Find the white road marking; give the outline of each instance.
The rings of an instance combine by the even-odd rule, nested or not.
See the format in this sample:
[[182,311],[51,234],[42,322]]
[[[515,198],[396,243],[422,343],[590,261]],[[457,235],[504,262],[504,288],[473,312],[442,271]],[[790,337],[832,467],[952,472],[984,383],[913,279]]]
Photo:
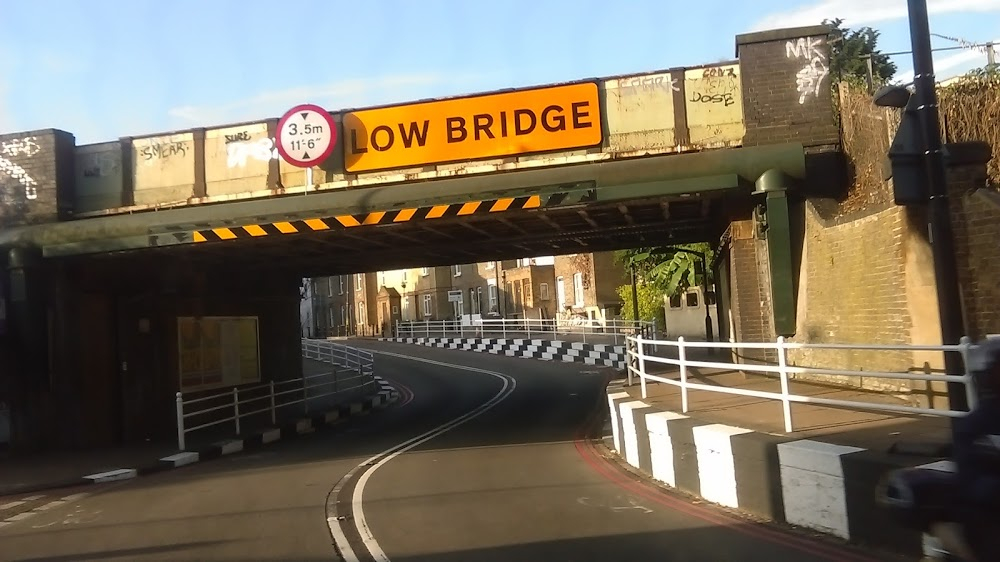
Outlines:
[[[382,351],[371,350],[375,354],[384,355],[456,369],[485,374],[498,378],[503,382],[501,389],[487,401],[468,412],[433,429],[371,457],[354,468],[341,480],[331,493],[331,497],[336,498],[345,483],[350,481],[357,471],[364,470],[352,495],[352,508],[354,523],[365,547],[373,559],[379,562],[389,562],[389,558],[381,548],[368,525],[363,509],[363,499],[364,489],[371,476],[382,466],[398,456],[481,415],[509,397],[516,387],[516,381],[512,377],[497,372]],[[328,517],[328,522],[335,545],[346,562],[356,562],[358,559],[349,544],[338,517]]]
[[15,508],[29,502],[36,501],[45,497],[44,495],[33,495],[31,496],[25,497],[20,500],[11,501],[0,505],[0,512]]
[[[34,516],[67,504],[87,497],[89,493],[77,493],[60,498],[44,504],[29,511],[23,512],[7,518],[0,522],[0,528],[28,519]],[[43,498],[45,496],[32,496],[21,501],[18,505],[22,505],[27,502]],[[10,504],[3,504],[6,506]]]

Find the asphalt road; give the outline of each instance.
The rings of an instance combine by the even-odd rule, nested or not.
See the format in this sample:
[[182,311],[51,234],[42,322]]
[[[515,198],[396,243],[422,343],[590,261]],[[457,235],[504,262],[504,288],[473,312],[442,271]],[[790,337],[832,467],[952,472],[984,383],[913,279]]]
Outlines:
[[729,561],[876,560],[873,556],[749,522],[640,482],[603,457],[601,447],[583,436],[585,427],[600,427],[605,373],[596,368],[394,344],[365,343],[379,354],[376,359],[379,374],[397,384],[404,395],[396,405],[338,428],[250,452],[121,483],[91,488],[29,519],[0,528],[0,560],[392,560],[397,562],[506,560],[525,561]]

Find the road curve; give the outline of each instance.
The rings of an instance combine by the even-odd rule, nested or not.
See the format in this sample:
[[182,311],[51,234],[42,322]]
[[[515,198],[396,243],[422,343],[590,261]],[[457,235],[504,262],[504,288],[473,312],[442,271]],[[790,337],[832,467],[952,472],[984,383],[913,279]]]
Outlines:
[[106,487],[93,487],[90,494],[0,529],[0,560],[391,560],[397,562],[496,560],[676,560],[680,561],[829,560],[845,561],[885,559],[748,522],[634,480],[582,434],[601,407],[606,374],[596,368],[384,343],[359,343],[377,352],[378,371],[399,387],[402,396],[395,406],[341,427],[259,450]]

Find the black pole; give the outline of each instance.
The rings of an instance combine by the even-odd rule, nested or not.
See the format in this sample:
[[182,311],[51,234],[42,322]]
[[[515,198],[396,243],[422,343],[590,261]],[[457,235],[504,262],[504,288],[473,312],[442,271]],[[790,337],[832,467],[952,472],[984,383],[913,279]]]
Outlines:
[[[709,265],[707,261],[707,254],[703,254],[699,253],[703,264],[703,276],[702,283],[703,295],[702,299],[705,307],[705,320],[706,342],[713,342],[714,338],[713,327],[710,312],[710,307],[707,301],[709,289],[708,280]],[[709,348],[710,353],[714,353],[714,348]]]
[[633,317],[635,321],[639,321],[639,310],[637,288],[637,280],[635,268],[633,264],[631,267],[631,281],[632,299]]
[[[913,64],[915,76],[914,85],[918,114],[926,147],[925,160],[929,194],[928,232],[933,255],[942,338],[944,345],[958,345],[964,331],[949,201],[939,119],[928,16],[926,0],[908,0],[908,5]],[[964,384],[959,383],[948,383],[949,405],[951,410],[968,410],[968,403]],[[945,366],[947,374],[958,374],[963,372],[963,365],[959,353],[945,353]]]

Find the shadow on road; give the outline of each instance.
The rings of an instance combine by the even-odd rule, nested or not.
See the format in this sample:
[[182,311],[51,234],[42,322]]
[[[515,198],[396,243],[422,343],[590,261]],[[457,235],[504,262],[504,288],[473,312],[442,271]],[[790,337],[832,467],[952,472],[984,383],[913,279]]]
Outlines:
[[[22,558],[10,559],[10,562],[77,562],[89,560],[106,560],[112,558],[126,558],[140,556],[162,555],[172,553],[179,553],[194,548],[210,547],[224,544],[231,541],[195,541],[197,542],[175,543],[162,545],[76,553],[69,555]],[[177,557],[172,559],[179,560]]]

